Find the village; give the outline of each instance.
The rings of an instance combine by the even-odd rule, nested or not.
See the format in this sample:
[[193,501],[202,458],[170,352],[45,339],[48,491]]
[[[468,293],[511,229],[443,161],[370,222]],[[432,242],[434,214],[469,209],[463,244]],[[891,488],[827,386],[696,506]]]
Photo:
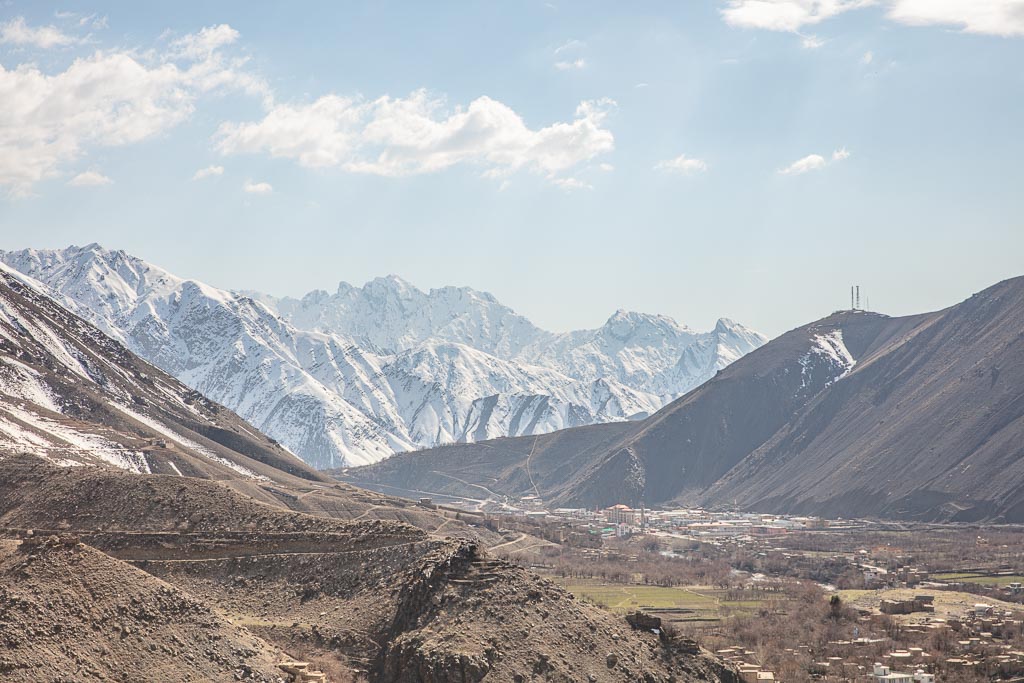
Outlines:
[[854,522],[832,522],[814,517],[786,516],[751,513],[707,511],[701,508],[681,508],[664,510],[629,507],[623,503],[602,509],[594,510],[559,508],[552,511],[523,511],[526,517],[543,516],[548,519],[576,521],[578,527],[603,538],[648,534],[710,539],[749,536],[775,536],[802,530],[832,528],[859,528],[861,524]]
[[[840,520],[695,508],[656,509],[619,504],[593,510],[577,508],[544,509],[539,500],[527,498],[489,511],[474,511],[488,527],[509,533],[505,556],[555,579],[580,597],[629,616],[632,624],[640,623],[690,637],[739,668],[746,683],[788,683],[805,680],[916,683],[981,680],[1024,681],[1024,536],[1018,528],[984,538],[970,527],[895,524],[869,520]],[[546,539],[551,545],[538,548],[516,542],[525,537]],[[963,566],[963,543],[971,543],[971,567]]]

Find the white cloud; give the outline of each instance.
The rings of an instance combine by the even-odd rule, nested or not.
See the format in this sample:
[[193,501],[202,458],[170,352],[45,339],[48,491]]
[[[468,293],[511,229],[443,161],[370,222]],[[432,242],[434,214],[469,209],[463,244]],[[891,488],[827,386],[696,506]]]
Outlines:
[[873,4],[873,0],[728,0],[721,14],[728,24],[739,27],[764,29],[778,31],[798,32],[804,26],[817,24],[829,18],[853,9]]
[[826,166],[826,160],[821,155],[815,154],[811,154],[796,161],[779,171],[780,174],[787,175],[797,175],[816,170],[820,170]]
[[54,16],[63,21],[75,21],[79,27],[89,27],[97,29],[103,29],[108,27],[108,20],[106,16],[101,16],[95,13],[87,15],[69,11],[55,11]]
[[870,65],[873,61],[874,57],[873,52],[869,51],[864,53],[861,59],[861,63],[864,65]]
[[563,58],[554,63],[554,67],[561,71],[581,70],[586,67],[586,61],[582,57],[572,58],[568,53],[577,53],[581,50],[586,47],[586,43],[579,40],[571,40],[555,49],[553,53],[556,57],[563,54]]
[[390,176],[401,176],[434,172],[464,163],[482,167],[487,177],[500,177],[524,169],[543,175],[553,181],[569,169],[615,148],[613,134],[603,126],[609,109],[615,105],[611,100],[584,102],[578,106],[574,120],[536,129],[529,128],[518,114],[505,104],[485,96],[449,111],[444,101],[419,90],[404,98],[383,97],[370,101],[333,95],[323,96],[308,105],[274,105],[260,122],[222,124],[216,136],[216,148],[224,154],[265,153],[273,157],[291,159],[306,167],[336,167],[351,172]]
[[[824,169],[830,162],[822,156],[818,154],[811,154],[796,161],[784,168],[779,170],[779,173],[783,175],[800,175],[809,172]],[[834,151],[831,157],[831,163],[835,163],[848,159],[851,155],[844,147]]]
[[107,185],[114,183],[111,179],[99,172],[90,170],[79,174],[73,177],[67,184],[78,187],[87,187]]
[[570,51],[578,50],[586,47],[586,43],[582,41],[573,39],[565,43],[554,50],[554,54],[558,55],[565,52]]
[[[260,121],[222,124],[214,139],[221,153],[260,152],[291,159],[310,167],[338,167],[351,172],[393,176],[431,172],[461,164],[480,166],[485,175],[499,178],[523,169],[553,179],[570,175],[570,169],[614,149],[614,137],[604,124],[612,101],[583,102],[572,119],[532,128],[510,106],[485,96],[451,109],[443,99],[419,90],[404,98],[384,96],[373,100],[327,95],[307,104],[277,105],[267,84],[245,68],[245,60],[226,53],[240,37],[234,28],[221,24],[167,41],[162,48],[98,50],[58,70],[46,70],[33,62],[0,69],[0,186],[10,197],[29,196],[37,182],[60,176],[64,168],[98,148],[130,145],[162,134],[190,117],[203,96],[214,91],[240,90],[260,97],[267,112]],[[94,26],[103,20],[77,14],[60,14],[59,20]],[[24,23],[10,22],[17,34]],[[214,174],[197,171],[196,180]],[[565,49],[583,46],[572,42]]]
[[170,54],[140,53],[130,50],[100,51],[74,60],[64,71],[49,75],[34,64],[22,64],[8,71],[0,64],[0,183],[11,196],[27,196],[38,181],[59,175],[61,168],[84,155],[90,148],[128,145],[158,135],[190,117],[199,96],[212,91],[234,88],[265,95],[268,91],[261,81],[242,70],[243,61],[225,57],[216,47],[224,44],[233,30],[215,27],[176,41]]
[[675,158],[661,161],[656,164],[654,168],[657,170],[687,174],[703,172],[707,170],[707,164],[703,160],[687,157],[684,153]]
[[601,171],[610,172],[614,171],[614,165],[607,163],[601,163],[598,167]]
[[197,170],[191,180],[199,180],[213,176],[222,176],[225,167],[217,165],[213,165]]
[[821,47],[825,44],[825,41],[813,35],[802,36],[802,47],[806,49],[817,49]]
[[555,63],[554,65],[556,69],[564,71],[571,70],[579,70],[585,68],[586,62],[582,57],[571,61],[560,61]]
[[258,182],[246,181],[243,186],[243,192],[254,194],[268,194],[273,192],[273,186],[266,182]]
[[176,54],[182,57],[198,60],[210,57],[216,50],[236,42],[240,33],[225,23],[217,26],[206,27],[194,34],[187,35],[173,41],[172,46]]
[[552,179],[552,183],[561,188],[567,190],[592,190],[593,186],[588,183],[572,177],[560,177]]
[[0,43],[19,45],[28,45],[45,49],[70,45],[78,43],[79,39],[64,33],[54,26],[29,27],[22,16],[0,24]]
[[732,26],[797,33],[805,26],[815,25],[845,12],[873,5],[884,6],[888,18],[899,23],[915,26],[949,26],[958,28],[965,32],[1003,36],[1024,36],[1024,0],[727,0],[721,12],[724,20]]
[[891,19],[905,24],[921,26],[932,25],[953,26],[969,33],[987,34],[1007,37],[1016,36],[1024,36],[1024,0],[892,0],[888,15]]

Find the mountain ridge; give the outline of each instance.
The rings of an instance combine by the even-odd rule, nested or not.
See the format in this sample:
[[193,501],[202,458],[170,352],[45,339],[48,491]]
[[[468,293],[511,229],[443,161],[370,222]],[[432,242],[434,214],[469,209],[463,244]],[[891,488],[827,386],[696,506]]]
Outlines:
[[[862,311],[840,311],[788,332],[722,369],[712,378],[646,419],[614,430],[585,427],[528,439],[502,439],[400,455],[386,462],[346,473],[348,480],[399,485],[416,479],[420,489],[465,496],[455,478],[515,497],[537,493],[552,505],[687,504],[830,516],[878,516],[931,521],[1024,520],[1024,312],[1024,276],[999,283],[954,306],[934,312],[895,318]],[[447,482],[430,476],[432,470],[452,477]]]
[[[359,289],[342,282],[335,295],[314,291],[299,301],[223,290],[177,276],[122,251],[111,251],[94,244],[64,249],[0,252],[1,261],[45,283],[65,306],[198,391],[231,408],[315,466],[323,468],[374,462],[395,453],[443,443],[541,432],[593,423],[644,417],[764,341],[764,337],[739,326],[722,323],[709,333],[696,333],[663,316],[615,313],[601,329],[558,334],[543,331],[489,294],[458,287],[437,288],[425,293],[397,277],[378,278]],[[671,333],[656,347],[649,327],[652,320]],[[642,345],[630,331],[647,334]]]
[[130,353],[123,345],[57,304],[42,285],[0,263],[0,452],[27,452],[65,465],[104,464],[135,472],[257,481],[279,476],[319,481],[323,478],[284,449],[218,405]]

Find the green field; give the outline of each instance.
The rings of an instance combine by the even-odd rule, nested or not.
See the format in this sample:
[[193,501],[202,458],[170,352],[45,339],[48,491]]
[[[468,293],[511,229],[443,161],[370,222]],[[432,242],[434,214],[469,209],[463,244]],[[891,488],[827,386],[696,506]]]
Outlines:
[[625,584],[608,584],[596,580],[574,579],[551,578],[578,597],[595,603],[613,611],[623,613],[645,608],[652,609],[683,609],[701,611],[717,611],[718,602],[715,598],[686,588]]
[[945,581],[958,580],[962,580],[966,578],[974,578],[981,575],[974,573],[955,573],[949,573],[933,574],[928,577],[931,578]]
[[934,574],[930,577],[938,581],[954,581],[1003,586],[1013,583],[1024,583],[1024,576],[1020,575],[998,575],[996,576],[973,573],[953,573]]
[[552,576],[552,579],[581,599],[594,603],[616,613],[627,613],[639,609],[678,612],[669,619],[676,621],[697,620],[718,620],[724,613],[753,613],[762,603],[756,599],[733,601],[724,600],[724,592],[708,587],[664,587],[647,585],[606,583],[595,579],[567,579]]

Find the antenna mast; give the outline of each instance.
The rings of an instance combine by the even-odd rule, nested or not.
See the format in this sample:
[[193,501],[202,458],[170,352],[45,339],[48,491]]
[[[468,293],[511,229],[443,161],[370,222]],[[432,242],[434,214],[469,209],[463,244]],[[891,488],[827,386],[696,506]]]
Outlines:
[[859,286],[860,285],[856,286],[856,303],[855,310],[860,310],[860,295]]

